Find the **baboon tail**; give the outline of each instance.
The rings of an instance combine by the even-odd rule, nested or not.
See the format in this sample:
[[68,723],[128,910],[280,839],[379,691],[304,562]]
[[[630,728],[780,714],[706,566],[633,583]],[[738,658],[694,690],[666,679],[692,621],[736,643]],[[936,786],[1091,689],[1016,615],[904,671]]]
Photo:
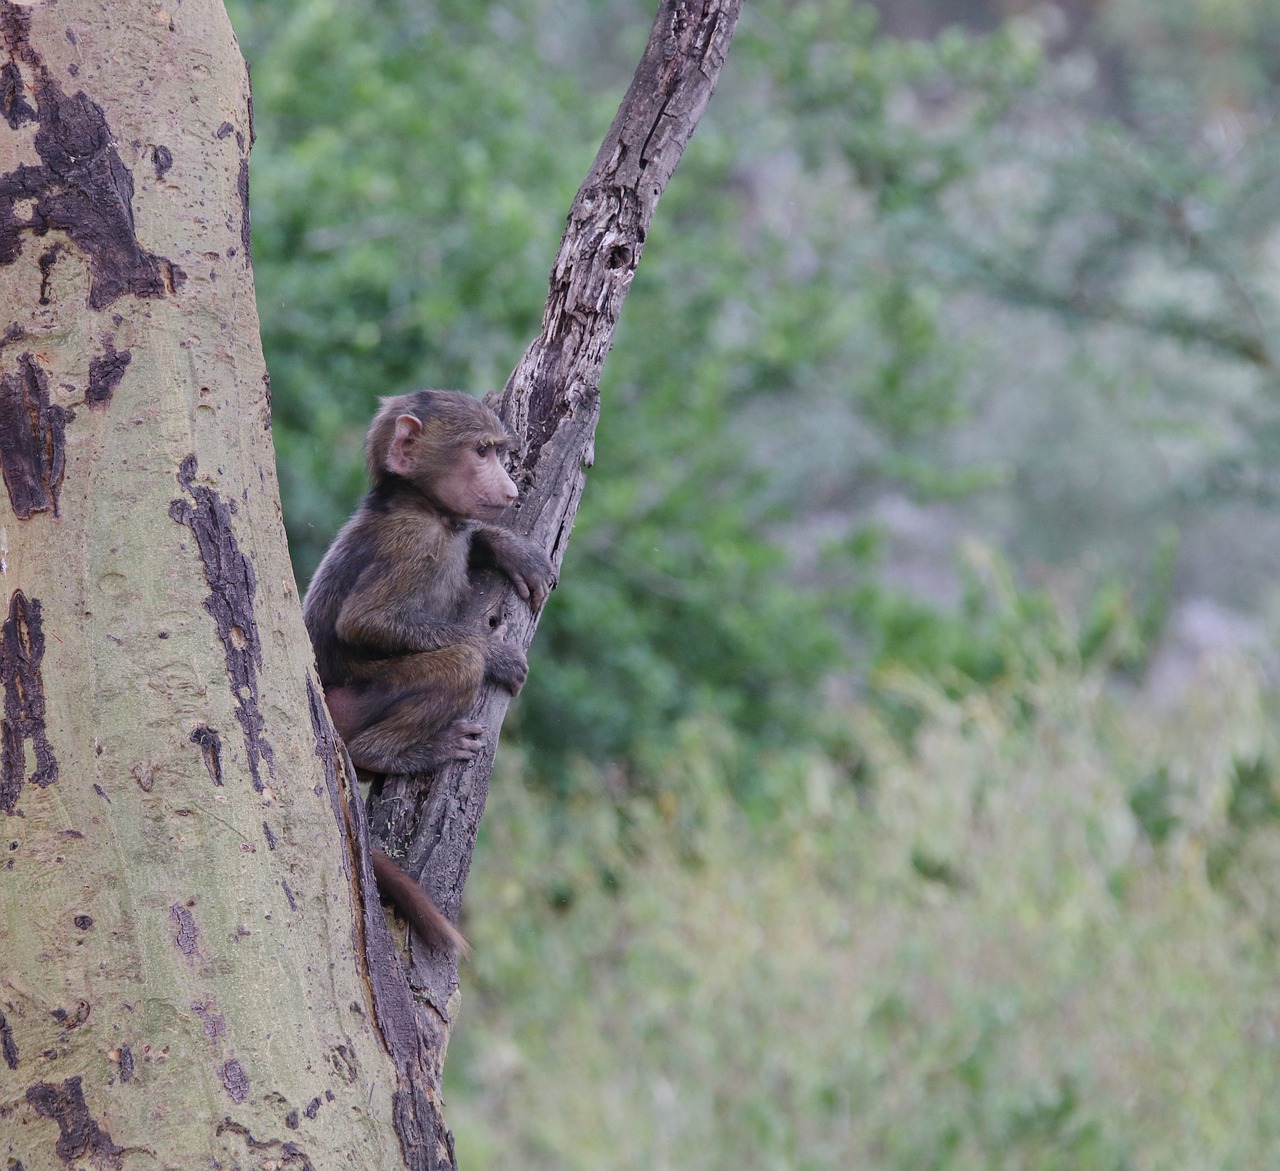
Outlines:
[[410,874],[375,844],[371,852],[372,866],[379,891],[395,908],[424,942],[465,958],[470,950],[467,941]]

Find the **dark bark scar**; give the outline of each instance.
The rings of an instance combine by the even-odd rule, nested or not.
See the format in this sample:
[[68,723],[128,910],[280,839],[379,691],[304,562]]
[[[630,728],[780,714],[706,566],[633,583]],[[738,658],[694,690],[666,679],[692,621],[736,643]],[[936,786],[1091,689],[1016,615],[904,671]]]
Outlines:
[[111,338],[105,338],[101,353],[90,359],[85,401],[90,408],[104,408],[109,405],[114,392],[132,359],[131,350],[117,351]]
[[24,123],[37,121],[36,109],[25,98],[25,90],[17,62],[10,60],[0,70],[0,112],[12,130],[18,130]]
[[123,1167],[124,1148],[118,1147],[90,1114],[83,1094],[81,1077],[77,1076],[62,1081],[61,1086],[42,1082],[32,1085],[26,1092],[27,1101],[40,1117],[53,1120],[60,1130],[54,1149],[61,1161],[70,1168],[88,1157],[94,1167],[114,1171]]
[[56,242],[43,252],[37,261],[41,276],[40,291],[38,301],[39,305],[47,305],[51,303],[51,299],[49,295],[52,271],[60,254],[66,250],[63,242]]
[[[265,787],[260,766],[264,761],[273,780],[275,776],[273,748],[265,736],[265,720],[261,712],[258,677],[262,662],[261,647],[253,607],[257,579],[250,561],[239,548],[232,527],[232,507],[211,488],[196,484],[197,460],[193,454],[183,460],[177,479],[193,500],[176,499],[171,502],[168,515],[176,522],[190,528],[196,539],[210,593],[203,606],[213,618],[224,649],[228,677],[237,705],[237,718],[243,732],[252,785],[260,793]],[[210,770],[215,779],[222,774]]]
[[224,1063],[221,1072],[221,1080],[224,1088],[234,1103],[239,1104],[244,1102],[248,1095],[249,1087],[249,1079],[239,1061],[233,1058]]
[[[3,719],[0,723],[0,809],[12,813],[25,781],[45,787],[57,780],[59,774],[57,762],[46,734],[45,705],[41,667],[45,644],[41,620],[41,607],[38,599],[29,599],[18,589],[11,597],[8,615],[0,634],[0,682],[4,688]],[[26,744],[32,744],[35,768],[26,776]]]
[[9,1070],[17,1070],[19,1062],[19,1051],[13,1036],[12,1028],[3,1012],[0,1012],[0,1051]]
[[188,908],[180,904],[173,904],[170,909],[170,924],[175,944],[189,960],[195,961],[199,947],[199,933],[193,916]]
[[36,358],[28,351],[19,356],[17,372],[0,374],[0,467],[14,513],[20,519],[29,519],[33,513],[52,510],[54,517],[59,515],[58,503],[65,469],[65,428],[73,413],[51,401],[48,376]]
[[41,165],[23,164],[0,176],[0,264],[13,263],[21,253],[25,232],[40,237],[51,231],[62,231],[87,259],[90,275],[89,308],[101,311],[125,293],[142,298],[162,297],[179,289],[186,274],[169,260],[142,248],[137,238],[132,207],[133,177],[118,153],[102,107],[82,91],[68,96],[30,43],[31,15],[26,8],[9,0],[0,0],[0,28],[10,59],[0,72],[0,112],[13,130],[35,121],[34,147]]
[[254,1137],[248,1127],[228,1117],[218,1124],[215,1133],[219,1138],[224,1134],[234,1134],[243,1141],[248,1150],[258,1152],[273,1151],[279,1154],[273,1154],[272,1160],[278,1167],[291,1169],[291,1171],[315,1171],[314,1165],[308,1156],[296,1143],[277,1140],[259,1140]]
[[191,733],[189,740],[200,748],[206,768],[213,784],[217,787],[223,787],[222,743],[219,734],[213,729],[205,725],[200,725]]
[[206,1038],[211,1045],[216,1047],[221,1039],[227,1035],[227,1027],[225,1019],[216,1009],[215,1001],[208,1000],[201,1002],[197,1002],[192,1005],[192,1010],[202,1023]]
[[249,196],[249,170],[248,157],[242,158],[237,180],[237,189],[241,204],[241,240],[245,266],[251,268],[251,224]]
[[309,676],[307,682],[309,710],[315,741],[315,754],[323,764],[326,787],[332,811],[339,827],[345,830],[346,822],[342,807],[337,769],[337,747],[323,698],[313,679]]

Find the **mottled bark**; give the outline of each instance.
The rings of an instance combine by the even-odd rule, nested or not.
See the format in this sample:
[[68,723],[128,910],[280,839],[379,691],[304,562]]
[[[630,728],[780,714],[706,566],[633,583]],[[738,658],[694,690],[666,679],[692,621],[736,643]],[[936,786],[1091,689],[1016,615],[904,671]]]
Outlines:
[[[521,491],[512,526],[541,543],[559,567],[592,459],[602,367],[659,198],[707,105],[729,47],[742,0],[663,0],[642,60],[599,153],[570,210],[567,227],[552,272],[542,328],[493,405],[525,442],[517,478]],[[484,806],[497,736],[510,699],[504,691],[489,689],[472,715],[494,732],[483,758],[444,770],[434,778],[388,778],[372,805],[375,829],[422,879],[441,906],[456,918]],[[457,970],[450,956],[415,948],[408,977],[413,988],[421,1047],[431,1054],[428,1082],[415,1086],[415,1101],[433,1110],[432,1121],[417,1119],[419,1131],[439,1136],[427,1166],[452,1167],[452,1152],[439,1113],[439,1074],[457,1000]],[[471,608],[476,621],[506,620],[509,639],[528,648],[537,623],[506,581],[492,572],[480,579]]]
[[247,74],[220,0],[0,3],[0,603],[0,1163],[14,1167],[398,1167],[406,1161],[395,1127],[399,1078],[383,1030],[413,1030],[407,989],[349,827],[359,821],[327,718],[313,691],[310,655],[280,521],[266,382],[248,253],[247,163],[252,134]]

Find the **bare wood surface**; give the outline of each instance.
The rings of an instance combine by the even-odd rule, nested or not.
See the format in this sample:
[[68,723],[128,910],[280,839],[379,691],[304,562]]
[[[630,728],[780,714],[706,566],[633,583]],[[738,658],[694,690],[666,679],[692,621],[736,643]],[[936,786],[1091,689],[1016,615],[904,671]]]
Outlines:
[[[492,405],[526,443],[515,475],[522,494],[505,523],[546,547],[558,572],[593,456],[601,371],[660,197],[708,103],[725,60],[742,0],[662,0],[648,43],[620,109],[573,204],[552,273],[541,330]],[[433,778],[389,777],[370,805],[373,828],[423,881],[439,905],[456,920],[485,802],[499,731],[511,699],[504,691],[487,689],[472,716],[490,729],[484,753],[472,762],[448,767]],[[451,956],[415,947],[410,970],[422,1047],[442,1055],[456,1002],[457,970]],[[473,620],[506,623],[506,639],[528,649],[538,621],[501,576],[489,573],[478,584],[469,610]],[[453,1167],[451,1144],[442,1139],[429,1166]],[[446,1135],[439,1118],[415,1122],[422,1130]],[[439,1102],[439,1083],[422,1088],[422,1101]],[[438,1078],[440,1056],[428,1064]]]

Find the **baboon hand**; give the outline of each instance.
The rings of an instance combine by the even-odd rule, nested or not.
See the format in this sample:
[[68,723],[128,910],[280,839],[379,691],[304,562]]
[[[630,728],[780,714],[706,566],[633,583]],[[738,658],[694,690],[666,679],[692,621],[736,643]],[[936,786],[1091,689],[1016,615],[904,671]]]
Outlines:
[[[493,682],[507,690],[513,696],[518,695],[527,677],[528,667],[526,656],[520,648],[505,643],[498,638],[492,638],[486,650],[486,676]],[[505,631],[505,625],[499,628],[498,633]]]
[[455,721],[439,733],[435,739],[442,760],[470,761],[482,750],[485,726],[477,722],[459,719]]
[[504,566],[519,596],[528,603],[535,613],[541,609],[556,581],[551,559],[536,545],[527,542],[522,549],[520,558]]

